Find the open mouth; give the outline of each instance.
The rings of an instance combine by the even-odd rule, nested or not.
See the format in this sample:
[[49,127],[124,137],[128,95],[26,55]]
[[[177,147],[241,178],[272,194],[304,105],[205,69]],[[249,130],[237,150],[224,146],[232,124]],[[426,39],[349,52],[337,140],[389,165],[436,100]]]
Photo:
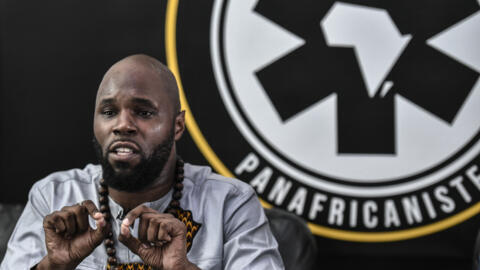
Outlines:
[[112,144],[109,148],[109,154],[112,159],[116,161],[128,161],[132,159],[134,159],[140,156],[139,153],[139,148],[135,143],[126,141],[120,141]]
[[120,147],[115,149],[112,151],[118,155],[123,156],[129,155],[134,153],[132,149],[124,147]]

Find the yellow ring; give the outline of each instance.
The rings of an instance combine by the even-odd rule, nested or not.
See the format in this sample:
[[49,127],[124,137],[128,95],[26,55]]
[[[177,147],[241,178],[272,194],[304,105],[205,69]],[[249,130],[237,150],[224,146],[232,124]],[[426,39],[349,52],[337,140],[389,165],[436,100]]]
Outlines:
[[[199,128],[189,107],[182,85],[178,65],[176,45],[176,25],[178,6],[178,0],[168,0],[167,7],[165,29],[165,43],[167,64],[174,74],[178,84],[182,109],[186,111],[186,123],[187,129],[201,152],[216,171],[221,174],[227,177],[234,178],[233,174],[218,157],[208,143]],[[455,215],[432,224],[421,226],[416,228],[387,232],[357,232],[335,229],[315,224],[309,222],[308,225],[313,234],[340,240],[362,242],[386,242],[404,240],[418,237],[434,233],[449,228],[462,222],[472,217],[480,212],[480,202]],[[270,208],[273,206],[260,198],[261,205],[266,208]]]

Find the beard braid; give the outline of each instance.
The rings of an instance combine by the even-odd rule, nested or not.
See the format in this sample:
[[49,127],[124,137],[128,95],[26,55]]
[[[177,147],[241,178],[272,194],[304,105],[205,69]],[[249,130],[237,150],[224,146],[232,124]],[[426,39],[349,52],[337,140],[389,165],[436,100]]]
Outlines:
[[[143,190],[150,186],[163,170],[168,160],[174,141],[174,133],[172,131],[169,137],[155,148],[151,156],[147,158],[144,153],[140,153],[141,157],[141,161],[134,167],[132,169],[130,173],[120,172],[116,172],[112,165],[109,163],[107,155],[104,155],[102,148],[94,136],[93,143],[97,157],[102,167],[104,180],[108,186],[121,191],[130,192],[135,192]],[[116,164],[119,168],[128,168],[128,163],[120,162]]]

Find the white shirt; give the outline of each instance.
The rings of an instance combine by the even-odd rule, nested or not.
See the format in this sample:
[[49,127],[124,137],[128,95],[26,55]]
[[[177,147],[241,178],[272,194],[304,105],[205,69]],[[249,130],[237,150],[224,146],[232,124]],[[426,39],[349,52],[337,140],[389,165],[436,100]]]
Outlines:
[[[234,270],[247,269],[284,269],[277,243],[272,234],[267,220],[253,189],[247,184],[235,179],[229,179],[214,173],[207,167],[184,164],[184,188],[180,202],[181,208],[192,212],[193,220],[202,225],[193,239],[192,246],[186,257],[201,269],[230,269]],[[102,173],[101,166],[89,164],[83,169],[75,169],[54,173],[34,184],[29,194],[29,200],[17,224],[9,241],[7,251],[1,265],[0,270],[21,269],[29,269],[39,263],[46,254],[43,226],[43,220],[45,216],[66,206],[73,205],[88,199],[92,200],[98,207],[98,188]],[[114,233],[116,256],[120,263],[127,262],[142,262],[140,258],[133,253],[116,239],[121,222],[120,218],[124,215],[122,207],[111,199],[109,203],[112,215],[112,228]],[[104,247],[101,243],[76,269],[106,269],[107,254]],[[163,213],[171,200],[172,190],[157,201],[145,203],[145,205]],[[138,219],[133,228],[134,237],[138,231]],[[94,228],[93,218],[90,222]]]

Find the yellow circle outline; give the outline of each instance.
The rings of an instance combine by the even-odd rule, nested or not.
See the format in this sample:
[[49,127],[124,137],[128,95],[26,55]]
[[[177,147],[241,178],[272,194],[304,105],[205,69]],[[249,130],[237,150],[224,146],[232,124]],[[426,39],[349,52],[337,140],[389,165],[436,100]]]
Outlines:
[[[206,159],[218,173],[231,178],[235,177],[232,173],[217,156],[206,140],[199,128],[189,107],[183,88],[178,66],[176,44],[176,25],[178,6],[179,0],[169,0],[167,6],[165,28],[165,43],[167,64],[176,77],[179,88],[180,98],[182,109],[186,111],[186,123],[187,129],[199,149]],[[432,224],[421,226],[416,228],[387,232],[355,232],[330,228],[308,222],[308,226],[314,234],[340,240],[362,242],[387,242],[403,240],[414,238],[434,233],[449,228],[462,222],[472,217],[480,212],[480,201],[469,208],[455,215]],[[271,209],[272,205],[259,198],[263,207]]]

